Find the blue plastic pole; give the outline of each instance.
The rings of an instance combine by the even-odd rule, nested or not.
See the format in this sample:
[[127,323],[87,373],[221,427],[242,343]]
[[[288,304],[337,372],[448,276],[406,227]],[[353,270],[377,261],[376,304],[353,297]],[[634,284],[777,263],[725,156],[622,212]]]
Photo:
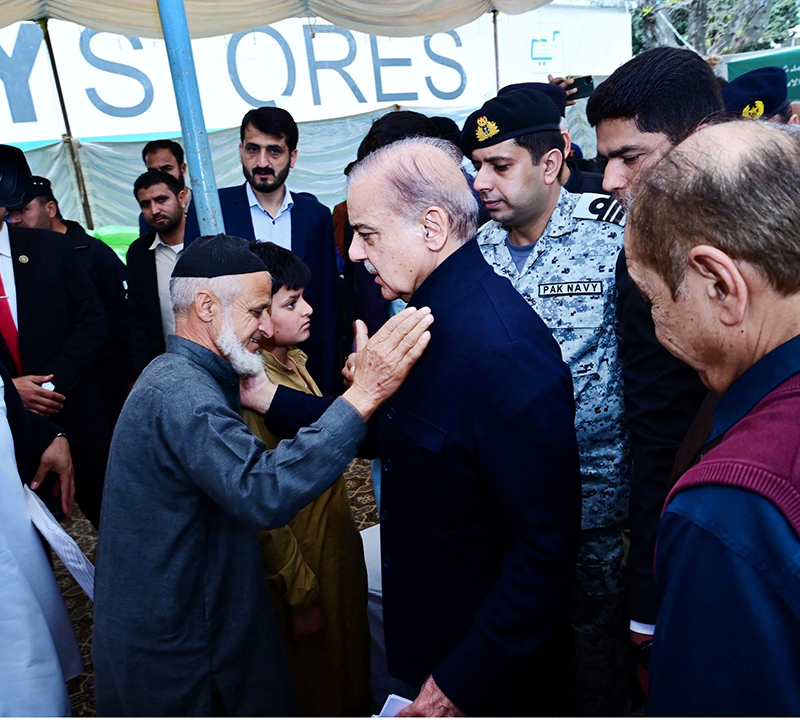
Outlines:
[[188,26],[183,0],[158,0],[159,11],[173,82],[192,186],[193,198],[196,208],[200,230],[203,235],[211,235],[224,232],[224,227],[198,87]]

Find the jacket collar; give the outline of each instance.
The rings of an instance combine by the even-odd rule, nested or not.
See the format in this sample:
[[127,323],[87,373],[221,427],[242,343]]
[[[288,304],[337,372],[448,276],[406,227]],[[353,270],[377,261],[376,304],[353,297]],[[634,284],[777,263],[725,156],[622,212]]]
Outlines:
[[800,336],[796,336],[768,353],[736,379],[720,399],[714,410],[712,431],[707,442],[713,441],[741,420],[762,400],[777,387],[794,375],[800,373]]
[[240,404],[239,393],[239,378],[230,363],[210,350],[194,342],[179,336],[171,335],[167,337],[166,351],[185,357],[203,368],[218,382],[231,406],[238,409]]
[[484,259],[476,239],[473,238],[449,256],[420,286],[409,301],[409,305],[419,308],[427,306],[436,314],[437,310],[444,311],[459,300],[465,290],[490,273],[494,272],[490,265]]

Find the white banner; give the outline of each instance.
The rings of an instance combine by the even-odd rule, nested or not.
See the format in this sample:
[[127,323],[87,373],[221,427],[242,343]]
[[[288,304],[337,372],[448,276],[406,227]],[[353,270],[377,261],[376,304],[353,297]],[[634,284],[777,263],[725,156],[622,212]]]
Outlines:
[[[496,93],[495,37],[490,14],[464,27],[424,37],[393,38],[364,35],[317,20],[290,19],[245,33],[193,41],[193,50],[207,130],[236,127],[249,108],[273,103],[290,111],[299,122],[349,116],[396,104],[406,107],[474,108]],[[62,21],[50,21],[49,28],[73,134],[80,139],[111,139],[177,134],[180,128],[164,41],[101,33]],[[630,17],[624,8],[572,3],[552,4],[523,15],[498,17],[498,37],[500,85],[529,80],[546,80],[547,73],[608,75],[631,55]],[[46,47],[39,26],[33,23],[19,23],[0,30],[0,142],[24,144],[58,139],[65,131]]]

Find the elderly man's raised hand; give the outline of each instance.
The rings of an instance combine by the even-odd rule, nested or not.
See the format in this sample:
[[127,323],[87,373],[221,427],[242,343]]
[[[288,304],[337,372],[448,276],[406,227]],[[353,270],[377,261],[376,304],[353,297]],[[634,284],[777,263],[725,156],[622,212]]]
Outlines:
[[434,320],[429,308],[416,309],[407,308],[400,313],[389,319],[373,337],[368,339],[366,326],[363,322],[357,321],[355,368],[351,387],[342,395],[367,420],[377,408],[399,388],[413,365],[421,356],[428,344],[431,336],[428,329]]
[[270,380],[264,370],[263,370],[252,376],[244,376],[240,377],[240,398],[242,406],[253,410],[264,415],[268,410],[275,395],[278,386]]

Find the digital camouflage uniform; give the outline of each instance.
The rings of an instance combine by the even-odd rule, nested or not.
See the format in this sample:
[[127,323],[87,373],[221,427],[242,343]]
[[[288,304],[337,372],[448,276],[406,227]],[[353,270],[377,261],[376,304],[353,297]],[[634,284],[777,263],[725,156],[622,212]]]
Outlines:
[[508,230],[493,220],[479,229],[478,240],[485,257],[499,274],[509,279],[551,330],[572,373],[576,406],[576,430],[580,453],[583,501],[582,534],[572,612],[575,644],[568,711],[578,715],[615,715],[629,710],[626,664],[628,649],[628,625],[622,574],[623,551],[621,530],[627,517],[631,467],[628,433],[624,425],[622,376],[618,350],[615,275],[616,260],[623,246],[624,211],[608,196],[590,194],[574,195],[563,189],[547,226],[519,273],[506,244]]

